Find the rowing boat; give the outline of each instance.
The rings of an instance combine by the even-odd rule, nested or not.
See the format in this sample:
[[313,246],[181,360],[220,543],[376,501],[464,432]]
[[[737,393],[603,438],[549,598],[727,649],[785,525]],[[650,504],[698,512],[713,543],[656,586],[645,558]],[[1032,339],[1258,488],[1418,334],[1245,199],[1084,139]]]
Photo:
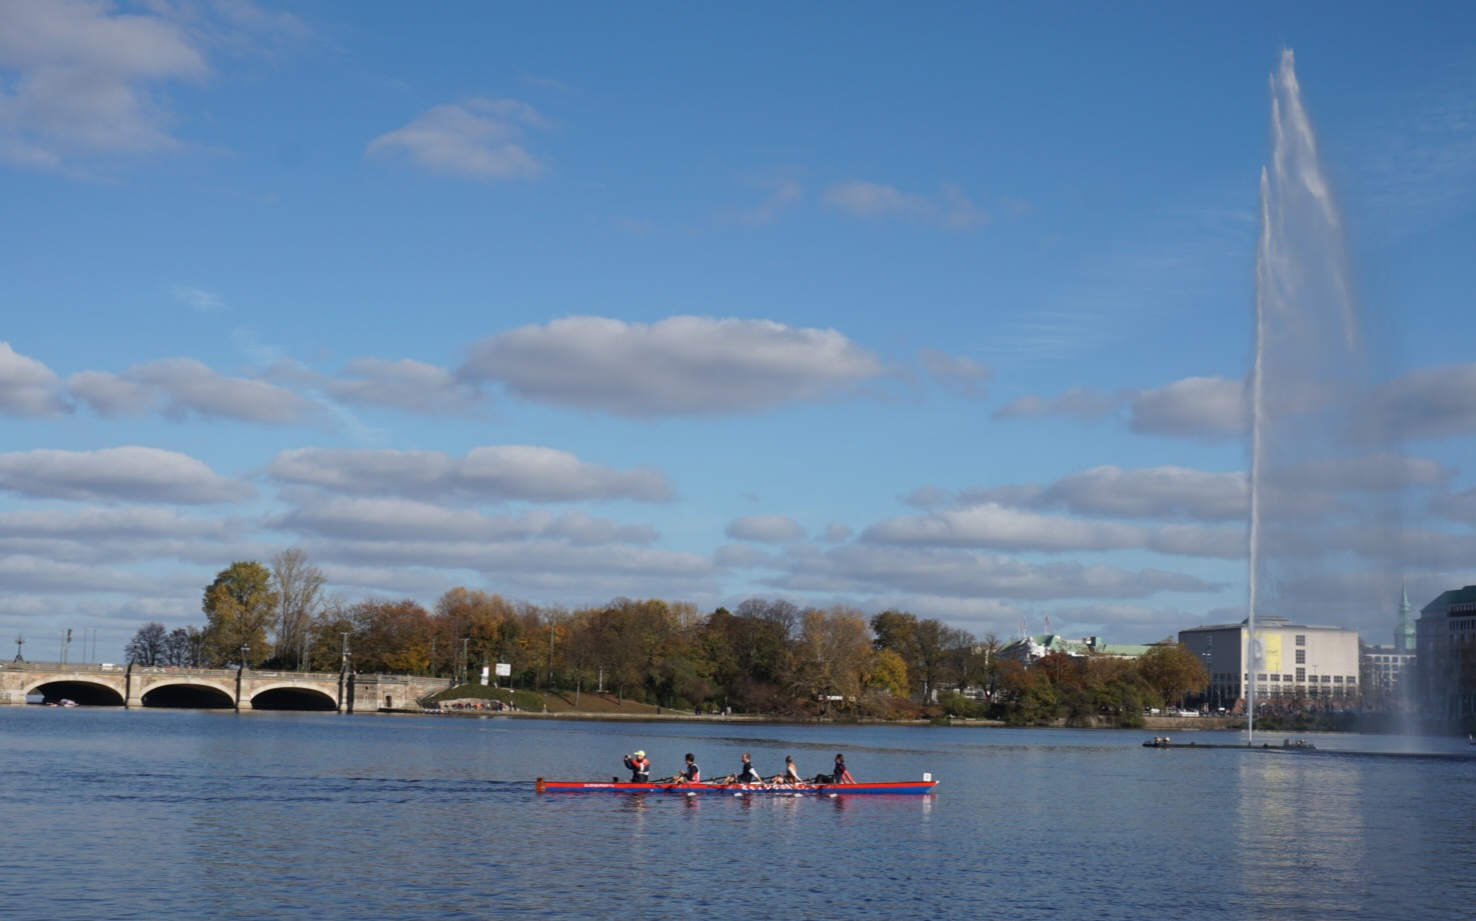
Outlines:
[[629,783],[615,782],[562,782],[537,779],[534,790],[540,793],[668,793],[682,795],[713,794],[726,794],[736,796],[759,795],[918,795],[931,793],[938,783],[929,777],[921,781],[832,784],[797,783],[793,784],[769,783],[744,784],[724,782],[688,784],[668,782]]

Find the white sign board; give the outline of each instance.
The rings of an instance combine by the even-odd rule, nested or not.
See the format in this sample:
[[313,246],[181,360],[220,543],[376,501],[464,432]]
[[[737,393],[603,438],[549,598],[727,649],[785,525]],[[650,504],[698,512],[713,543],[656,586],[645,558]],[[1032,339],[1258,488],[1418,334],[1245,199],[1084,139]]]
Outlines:
[[511,665],[508,663],[497,663],[495,667],[497,676],[502,677],[507,677],[511,675]]

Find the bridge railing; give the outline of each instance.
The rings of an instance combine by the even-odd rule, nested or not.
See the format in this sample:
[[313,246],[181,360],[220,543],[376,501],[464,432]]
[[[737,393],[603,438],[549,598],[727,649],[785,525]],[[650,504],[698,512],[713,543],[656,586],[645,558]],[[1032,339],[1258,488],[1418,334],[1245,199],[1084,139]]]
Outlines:
[[19,671],[41,671],[52,672],[61,671],[85,673],[106,673],[123,672],[127,670],[127,666],[123,664],[101,663],[71,663],[27,661],[25,662],[0,662],[0,669]]

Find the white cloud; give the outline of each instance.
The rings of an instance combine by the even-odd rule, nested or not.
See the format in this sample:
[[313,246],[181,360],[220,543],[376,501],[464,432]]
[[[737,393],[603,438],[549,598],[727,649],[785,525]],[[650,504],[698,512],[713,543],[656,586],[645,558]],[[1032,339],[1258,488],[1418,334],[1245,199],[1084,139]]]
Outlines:
[[734,539],[770,543],[780,543],[798,540],[804,537],[804,530],[794,519],[781,515],[754,515],[736,519],[728,525],[725,532],[727,536]]
[[271,528],[325,537],[359,541],[462,541],[507,542],[539,538],[563,540],[576,545],[652,543],[658,536],[648,525],[628,526],[575,511],[557,515],[538,509],[515,515],[487,515],[475,510],[444,507],[403,498],[309,496],[295,509],[268,522]]
[[202,313],[216,313],[224,310],[226,306],[224,301],[219,294],[207,290],[183,286],[172,286],[169,292],[174,299]]
[[134,593],[147,591],[150,586],[149,580],[132,573],[106,570],[95,565],[60,562],[48,558],[7,554],[0,558],[0,582],[6,586],[8,592],[34,592],[72,594],[83,592]]
[[0,489],[31,497],[79,500],[130,501],[194,504],[229,502],[249,498],[255,492],[249,484],[217,475],[200,461],[183,454],[149,447],[131,446],[84,452],[41,450],[0,454]]
[[772,560],[774,568],[782,568],[781,575],[766,581],[773,587],[792,591],[858,593],[896,592],[954,598],[1040,600],[1082,598],[1126,599],[1147,597],[1160,592],[1213,592],[1223,588],[1198,577],[1154,569],[1131,571],[1108,565],[1085,565],[1075,562],[1035,564],[965,550],[871,545],[859,542],[821,553],[790,553]]
[[573,317],[505,332],[476,343],[459,373],[464,379],[501,382],[511,393],[531,401],[636,418],[758,412],[792,402],[834,399],[885,373],[879,360],[835,330],[796,328],[766,321],[677,316],[650,325],[596,317]]
[[177,81],[200,82],[210,70],[192,32],[164,15],[116,12],[109,3],[86,0],[49,0],[45,2],[9,2],[0,4],[0,69],[14,75],[0,82],[0,161],[41,168],[62,168],[70,158],[122,153],[133,154],[173,150],[181,145],[170,129],[171,115],[155,87]]
[[969,358],[949,355],[939,350],[931,348],[923,348],[918,351],[918,361],[923,367],[940,385],[954,390],[968,398],[983,398],[984,392],[981,383],[991,377],[990,371],[983,365]]
[[926,515],[901,516],[875,523],[863,533],[862,541],[884,544],[906,544],[939,547],[967,547],[1005,549],[1019,551],[1061,552],[1075,550],[1109,550],[1143,546],[1149,538],[1149,530],[1141,526],[1081,520],[1037,514],[990,503],[965,508],[936,510]]
[[666,501],[673,491],[663,475],[650,468],[621,471],[582,462],[575,455],[549,448],[511,445],[475,448],[460,460],[439,452],[331,449],[301,449],[282,452],[270,464],[268,473],[282,481],[356,495],[398,495],[425,498],[467,497],[484,501],[560,502],[599,499],[628,499],[640,501]]
[[0,413],[31,416],[50,416],[67,412],[69,408],[61,396],[59,377],[41,362],[15,352],[8,342],[0,341]]
[[462,103],[435,106],[401,128],[378,137],[369,144],[366,154],[406,163],[439,174],[478,179],[533,179],[543,174],[548,167],[524,147],[525,127],[547,127],[539,115],[530,105],[510,99],[472,99]]
[[474,389],[458,382],[447,370],[431,364],[407,359],[395,360],[363,358],[350,362],[344,370],[345,378],[323,382],[324,391],[336,400],[357,405],[379,406],[428,415],[458,415],[467,413],[480,402],[481,395]]
[[1248,431],[1249,415],[1246,390],[1243,381],[1216,377],[1199,377],[1180,380],[1161,388],[1140,393],[1132,400],[1130,428],[1135,432],[1179,437],[1219,439],[1244,435]]
[[901,191],[891,186],[857,180],[833,184],[824,193],[823,200],[826,205],[857,218],[870,219],[894,218],[958,231],[969,230],[987,223],[988,215],[972,203],[961,187],[951,184],[941,185],[938,195],[930,197]]
[[1125,518],[1175,519],[1245,521],[1249,509],[1249,490],[1244,473],[1212,473],[1174,466],[1126,470],[1113,466],[1100,466],[1064,478],[1046,488],[1036,500],[1043,505],[1061,505],[1079,514]]
[[994,419],[1023,418],[1061,415],[1087,419],[1100,418],[1113,412],[1124,402],[1125,396],[1102,394],[1078,386],[1054,398],[1047,398],[1036,395],[1027,395],[1017,398],[993,413]]
[[1476,363],[1419,369],[1376,389],[1363,409],[1363,418],[1370,433],[1405,439],[1454,437],[1476,433]]
[[183,421],[191,417],[206,419],[221,418],[267,425],[284,425],[301,423],[320,414],[321,410],[315,403],[288,390],[263,381],[222,376],[195,359],[175,358],[156,361],[132,367],[123,375],[94,371],[80,372],[67,379],[72,395],[103,416],[140,414],[153,408],[174,421]]

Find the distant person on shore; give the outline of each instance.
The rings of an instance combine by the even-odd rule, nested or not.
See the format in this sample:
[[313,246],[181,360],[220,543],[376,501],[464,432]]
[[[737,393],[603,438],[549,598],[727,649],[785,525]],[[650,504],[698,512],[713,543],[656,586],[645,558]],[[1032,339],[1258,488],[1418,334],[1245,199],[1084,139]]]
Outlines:
[[644,751],[637,751],[624,757],[624,761],[626,768],[632,771],[631,783],[645,783],[649,781],[649,762]]
[[786,756],[785,761],[785,770],[783,774],[777,775],[773,778],[771,782],[785,784],[792,784],[801,783],[802,781],[792,756]]
[[676,781],[679,784],[695,784],[700,783],[701,777],[700,769],[696,763],[694,755],[691,753],[685,754],[685,766],[677,776]]
[[838,753],[835,758],[834,770],[831,776],[831,782],[837,784],[848,784],[855,783],[854,779],[847,769],[844,760],[844,755]]

